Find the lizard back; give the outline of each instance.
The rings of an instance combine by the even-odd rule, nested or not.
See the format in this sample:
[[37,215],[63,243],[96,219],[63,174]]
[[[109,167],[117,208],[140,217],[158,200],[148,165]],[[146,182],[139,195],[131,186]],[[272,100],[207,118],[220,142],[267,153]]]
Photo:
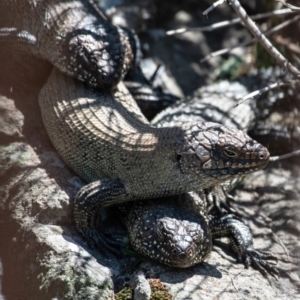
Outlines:
[[[130,182],[136,185],[136,180],[140,179],[140,185],[146,187],[150,190],[152,185],[158,184],[162,186],[166,184],[172,187],[169,178],[173,181],[177,174],[179,181],[181,177],[176,159],[175,150],[179,144],[184,145],[183,138],[184,131],[178,127],[161,129],[152,127],[141,113],[136,103],[123,84],[121,82],[114,90],[101,89],[95,90],[72,78],[66,76],[54,69],[47,82],[40,92],[39,99],[43,120],[49,136],[53,144],[68,166],[72,168],[80,177],[89,182],[104,178],[119,178],[130,187]],[[166,176],[167,172],[173,176]]]

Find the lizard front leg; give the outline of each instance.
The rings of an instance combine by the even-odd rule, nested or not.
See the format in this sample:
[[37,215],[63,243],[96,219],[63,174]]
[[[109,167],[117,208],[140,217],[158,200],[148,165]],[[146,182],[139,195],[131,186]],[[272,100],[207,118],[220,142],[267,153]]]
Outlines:
[[83,235],[91,246],[96,246],[105,252],[109,251],[116,255],[119,254],[118,250],[119,246],[115,241],[115,244],[112,240],[108,241],[103,235],[100,227],[101,221],[99,216],[101,207],[121,202],[127,196],[125,187],[119,179],[102,179],[86,185],[79,191],[75,199],[74,217],[78,231]]

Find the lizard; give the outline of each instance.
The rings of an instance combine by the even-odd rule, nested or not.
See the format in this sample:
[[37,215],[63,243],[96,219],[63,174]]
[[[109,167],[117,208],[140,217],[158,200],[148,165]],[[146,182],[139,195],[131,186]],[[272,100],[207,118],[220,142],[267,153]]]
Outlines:
[[[134,250],[144,256],[149,257],[159,262],[173,267],[186,268],[200,263],[206,259],[211,251],[214,240],[223,237],[230,237],[230,246],[247,268],[251,265],[265,277],[269,274],[278,276],[278,271],[267,260],[278,260],[273,254],[254,249],[250,228],[234,213],[228,212],[213,204],[214,197],[220,197],[212,187],[195,192],[191,192],[181,196],[145,202],[127,203],[116,206],[127,229],[131,245]],[[244,103],[232,110],[237,100],[247,93],[247,89],[240,84],[223,81],[198,90],[189,98],[185,101],[180,101],[161,112],[152,122],[159,127],[183,124],[187,119],[197,121],[221,121],[229,126],[246,129],[250,129],[254,118],[254,106],[252,102]],[[229,181],[223,188],[233,188],[233,183]]]
[[264,168],[268,162],[269,154],[267,149],[252,139],[242,131],[228,128],[217,123],[201,122],[166,128],[152,127],[143,115],[121,80],[134,62],[134,41],[129,30],[114,26],[94,11],[89,1],[39,1],[27,0],[23,2],[0,0],[1,21],[0,26],[2,39],[19,50],[38,58],[49,61],[55,67],[39,94],[39,103],[45,128],[55,148],[65,163],[87,183],[78,193],[75,199],[74,216],[77,228],[86,239],[102,248],[107,243],[95,228],[99,215],[99,207],[137,200],[170,196],[211,187],[229,179]]

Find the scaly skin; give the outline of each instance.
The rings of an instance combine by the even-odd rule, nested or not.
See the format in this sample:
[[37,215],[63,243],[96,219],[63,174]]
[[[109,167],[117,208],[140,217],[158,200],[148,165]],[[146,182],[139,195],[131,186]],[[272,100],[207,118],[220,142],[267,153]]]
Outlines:
[[[183,198],[173,197],[163,198],[146,201],[140,201],[133,203],[125,203],[117,206],[116,209],[121,212],[120,215],[127,228],[131,244],[133,249],[144,256],[149,257],[159,262],[173,267],[184,268],[192,266],[201,262],[210,254],[212,246],[212,236],[205,202],[200,199],[197,194],[192,192],[187,194]],[[194,207],[197,198],[199,206]]]
[[57,68],[66,74],[77,78],[94,86],[103,86],[110,87],[116,85],[124,76],[133,62],[135,54],[131,45],[131,36],[129,31],[116,27],[99,15],[90,1],[42,0],[0,0],[0,41],[2,40],[1,48],[12,45],[15,52],[22,52],[49,61]]
[[[270,264],[268,260],[277,260],[276,256],[270,253],[254,249],[252,235],[249,227],[239,218],[235,215],[222,211],[207,212],[206,207],[208,193],[207,189],[196,193],[189,193],[179,199],[176,197],[171,197],[166,200],[162,199],[146,202],[127,203],[118,205],[117,209],[121,211],[122,218],[127,228],[131,244],[134,250],[144,256],[149,257],[159,262],[173,267],[186,268],[202,262],[208,257],[211,251],[214,241],[221,237],[228,237],[230,246],[236,254],[239,261],[243,262],[246,268],[250,266],[259,271],[265,278],[269,274],[273,276],[278,275],[278,271]],[[193,207],[194,203],[202,204],[196,208]]]

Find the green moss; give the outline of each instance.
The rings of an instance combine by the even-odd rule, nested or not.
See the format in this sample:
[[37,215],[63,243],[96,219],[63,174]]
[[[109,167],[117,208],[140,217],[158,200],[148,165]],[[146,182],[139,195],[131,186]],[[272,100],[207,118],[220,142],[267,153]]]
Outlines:
[[241,75],[244,71],[243,71],[246,67],[244,60],[240,57],[236,55],[232,54],[233,55],[230,55],[228,59],[224,60],[223,61],[218,68],[215,69],[214,74],[217,79],[230,79],[232,80],[236,78]]
[[114,299],[119,300],[132,300],[133,294],[132,289],[128,287],[126,287],[124,288],[116,294],[116,298]]
[[[148,279],[151,289],[151,296],[150,300],[172,300],[172,297],[164,285],[159,279]],[[116,296],[115,300],[132,300],[133,298],[133,290],[129,287],[125,287],[114,296]]]
[[168,295],[167,295],[165,291],[157,291],[153,293],[152,294],[150,300],[168,300],[170,299]]

